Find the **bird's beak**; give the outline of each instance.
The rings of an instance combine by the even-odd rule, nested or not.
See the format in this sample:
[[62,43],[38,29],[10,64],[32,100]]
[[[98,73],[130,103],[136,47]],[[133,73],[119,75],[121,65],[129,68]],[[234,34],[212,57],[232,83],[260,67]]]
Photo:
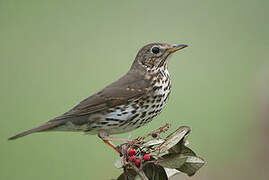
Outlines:
[[167,49],[167,52],[172,53],[177,51],[186,47],[188,47],[188,45],[184,44],[174,44],[172,47]]

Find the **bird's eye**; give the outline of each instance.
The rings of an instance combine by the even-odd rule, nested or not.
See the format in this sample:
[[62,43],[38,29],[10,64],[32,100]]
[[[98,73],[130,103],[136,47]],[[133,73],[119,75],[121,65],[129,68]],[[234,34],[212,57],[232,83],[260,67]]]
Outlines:
[[160,48],[156,47],[153,47],[151,51],[153,52],[151,53],[158,54],[160,52]]

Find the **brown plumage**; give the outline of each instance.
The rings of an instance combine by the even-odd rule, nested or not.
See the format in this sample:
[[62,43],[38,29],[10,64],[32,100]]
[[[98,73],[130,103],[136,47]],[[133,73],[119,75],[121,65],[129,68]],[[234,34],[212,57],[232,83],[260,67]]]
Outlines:
[[58,120],[60,121],[48,122],[47,122],[44,124],[35,128],[25,131],[14,136],[9,138],[8,140],[13,140],[27,135],[30,134],[37,132],[41,132],[49,129],[53,127],[55,127],[63,123],[64,121],[62,120]]
[[130,131],[143,125],[158,115],[165,105],[167,99],[171,89],[170,77],[167,68],[168,59],[173,52],[174,52],[187,46],[185,45],[172,45],[164,43],[152,43],[143,47],[138,53],[129,71],[125,75],[115,82],[109,85],[97,93],[85,99],[69,111],[60,116],[55,118],[40,126],[24,132],[10,138],[9,141],[23,136],[37,132],[50,131],[83,131],[90,134],[96,134],[102,132],[108,135]]

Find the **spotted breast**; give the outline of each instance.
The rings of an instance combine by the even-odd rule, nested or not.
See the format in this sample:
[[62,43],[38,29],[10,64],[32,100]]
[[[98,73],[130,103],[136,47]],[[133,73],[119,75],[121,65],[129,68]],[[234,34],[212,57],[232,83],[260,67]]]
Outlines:
[[87,133],[94,134],[99,131],[103,130],[110,134],[115,134],[127,132],[140,127],[151,121],[152,119],[160,113],[165,106],[171,89],[171,82],[168,70],[166,69],[157,69],[159,70],[154,70],[150,72],[152,81],[151,80],[152,88],[150,92],[144,97],[130,103],[113,108],[111,108],[102,116],[98,116],[99,120],[92,123],[87,127]]

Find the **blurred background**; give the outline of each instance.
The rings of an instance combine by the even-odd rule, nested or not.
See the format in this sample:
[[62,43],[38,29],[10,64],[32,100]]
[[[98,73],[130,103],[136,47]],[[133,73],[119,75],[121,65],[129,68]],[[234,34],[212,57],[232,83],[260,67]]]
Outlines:
[[[230,0],[222,1],[210,0],[196,1],[192,0],[184,1],[179,0],[161,1],[154,0],[140,1],[73,1],[69,0],[27,1],[0,0],[0,79],[1,83],[0,96],[0,112],[1,116],[0,127],[0,179],[23,180],[37,179],[41,180],[106,179],[116,178],[121,172],[112,165],[118,156],[97,137],[74,133],[55,132],[35,134],[9,143],[7,138],[19,132],[29,129],[65,112],[81,100],[97,91],[126,73],[140,48],[144,45],[151,42],[186,43],[189,47],[175,54],[168,65],[173,85],[168,105],[158,118],[148,125],[133,132],[120,135],[117,137],[139,136],[168,122],[172,123],[172,130],[182,125],[191,126],[190,147],[206,160],[207,164],[192,178],[196,180],[220,179],[269,179],[268,139],[269,133],[269,66],[268,55],[269,45],[268,0]],[[176,179],[191,179],[182,175]]]

